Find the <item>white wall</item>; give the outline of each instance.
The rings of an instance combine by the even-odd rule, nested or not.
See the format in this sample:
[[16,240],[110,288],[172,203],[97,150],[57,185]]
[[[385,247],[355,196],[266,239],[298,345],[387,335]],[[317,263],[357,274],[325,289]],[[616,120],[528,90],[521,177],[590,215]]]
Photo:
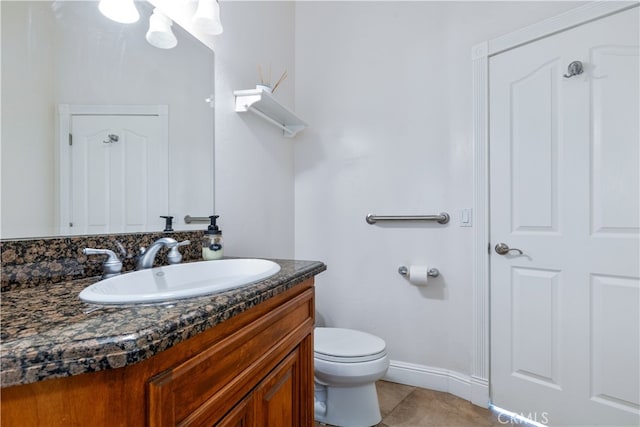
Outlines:
[[[23,27],[29,17],[23,4],[2,2],[2,37],[2,88],[1,105],[2,109],[1,180],[1,237],[51,235],[57,224],[54,208],[55,204],[55,131],[55,112],[53,108],[55,96],[54,74],[42,70],[52,70],[56,61],[53,54],[55,41],[51,36],[54,26],[52,15],[41,8],[47,5],[43,3],[32,11],[30,22],[36,32],[30,35]],[[9,6],[19,6],[8,11]],[[30,67],[21,66],[30,62]]]
[[225,241],[225,255],[294,258],[294,184],[293,147],[298,141],[284,138],[280,130],[251,113],[234,113],[234,90],[255,88],[258,78],[257,65],[261,65],[266,75],[270,64],[274,83],[286,69],[289,76],[273,95],[288,106],[293,107],[295,74],[294,65],[294,18],[295,4],[291,2],[221,2],[221,16],[225,31],[216,39],[216,145],[215,190],[216,208]]
[[[576,2],[477,2],[300,2],[296,9],[296,111],[312,125],[296,139],[295,152],[295,256],[301,259],[317,259],[326,262],[328,270],[317,277],[317,309],[328,325],[354,328],[375,333],[386,340],[391,359],[424,367],[434,367],[466,376],[472,372],[472,257],[473,229],[459,226],[460,209],[473,207],[473,158],[471,100],[472,88],[471,49],[473,45],[580,5]],[[442,211],[450,212],[452,219],[448,225],[367,225],[365,214],[436,214]],[[422,289],[410,284],[396,272],[399,266],[415,263],[439,267],[441,276]]]

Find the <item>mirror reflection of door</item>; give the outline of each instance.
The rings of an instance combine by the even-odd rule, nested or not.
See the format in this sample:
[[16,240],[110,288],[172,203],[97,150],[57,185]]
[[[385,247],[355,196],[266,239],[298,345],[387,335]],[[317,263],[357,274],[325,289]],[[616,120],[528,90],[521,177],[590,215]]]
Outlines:
[[75,115],[69,117],[70,138],[66,144],[69,157],[62,150],[61,155],[67,158],[69,162],[61,162],[61,229],[66,234],[87,234],[149,231],[158,229],[158,217],[168,213],[168,164],[167,115]]

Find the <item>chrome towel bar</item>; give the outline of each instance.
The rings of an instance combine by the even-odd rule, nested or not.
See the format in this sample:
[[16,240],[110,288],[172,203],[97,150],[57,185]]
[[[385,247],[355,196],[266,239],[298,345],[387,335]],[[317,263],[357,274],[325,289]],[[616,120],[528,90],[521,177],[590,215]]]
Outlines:
[[186,215],[184,218],[184,222],[187,224],[189,224],[193,222],[201,222],[208,223],[210,222],[210,218],[208,217],[193,217],[189,215]]
[[366,217],[366,222],[370,224],[374,224],[378,221],[435,221],[441,224],[445,224],[449,222],[450,218],[449,213],[443,212],[438,215],[421,215],[399,216],[380,216],[373,214],[368,214]]

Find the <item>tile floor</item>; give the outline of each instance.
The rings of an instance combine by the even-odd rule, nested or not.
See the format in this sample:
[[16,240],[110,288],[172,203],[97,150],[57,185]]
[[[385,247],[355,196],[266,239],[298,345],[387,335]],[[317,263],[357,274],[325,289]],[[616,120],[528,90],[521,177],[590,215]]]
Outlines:
[[[516,421],[512,423],[503,416],[499,417],[497,413],[477,406],[465,400],[448,393],[433,391],[379,380],[376,384],[379,398],[382,420],[378,427],[487,427],[513,426],[528,427],[530,425]],[[325,425],[316,422],[314,427],[321,427]]]

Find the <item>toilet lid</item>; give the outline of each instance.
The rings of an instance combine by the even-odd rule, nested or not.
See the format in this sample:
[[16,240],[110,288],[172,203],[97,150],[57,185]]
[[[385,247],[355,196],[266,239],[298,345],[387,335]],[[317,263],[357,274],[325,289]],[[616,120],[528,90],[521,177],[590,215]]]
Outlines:
[[316,327],[314,333],[314,354],[317,358],[334,361],[338,358],[345,362],[358,362],[372,360],[382,357],[386,354],[386,342],[379,337],[363,332],[349,329]]

